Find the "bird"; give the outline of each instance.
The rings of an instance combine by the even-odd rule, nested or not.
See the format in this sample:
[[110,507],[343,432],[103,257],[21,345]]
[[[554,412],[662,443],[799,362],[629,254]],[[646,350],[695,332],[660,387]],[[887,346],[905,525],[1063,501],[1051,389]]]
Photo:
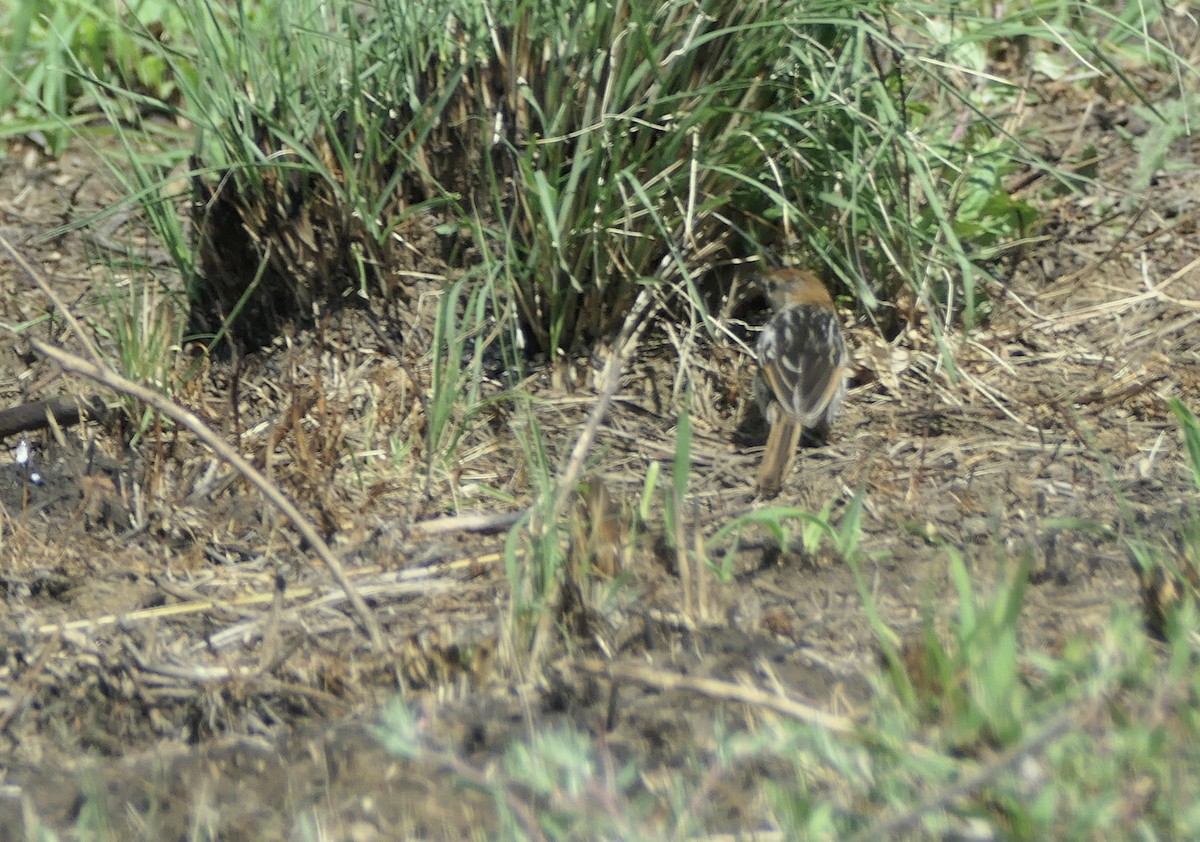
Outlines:
[[848,354],[840,322],[828,290],[813,272],[793,268],[783,268],[764,273],[757,279],[772,306],[773,314],[761,331],[756,347],[759,372],[755,382],[756,397],[770,428],[757,480],[757,490],[760,497],[769,498],[777,496],[792,466],[803,429],[827,429],[838,411],[845,393],[848,368]]

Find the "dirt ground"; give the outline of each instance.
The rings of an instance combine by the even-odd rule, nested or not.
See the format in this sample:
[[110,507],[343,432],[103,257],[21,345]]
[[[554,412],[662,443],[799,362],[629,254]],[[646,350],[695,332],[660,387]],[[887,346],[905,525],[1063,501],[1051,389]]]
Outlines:
[[[827,551],[778,553],[766,535],[746,537],[728,582],[688,583],[652,528],[629,549],[626,577],[577,622],[574,652],[551,634],[544,676],[510,671],[503,529],[439,531],[432,521],[455,512],[513,513],[530,502],[518,444],[529,420],[501,409],[464,423],[455,473],[426,480],[388,446],[419,429],[409,375],[427,376],[429,360],[396,361],[350,314],[249,359],[230,407],[231,373],[217,362],[178,396],[268,472],[320,527],[372,608],[392,651],[373,650],[331,580],[279,515],[189,436],[152,427],[129,448],[129,424],[68,426],[32,434],[40,485],[16,462],[0,465],[0,833],[17,839],[38,822],[65,834],[99,804],[118,838],[184,839],[204,827],[226,838],[293,838],[316,827],[332,839],[463,838],[495,826],[492,798],[465,785],[452,757],[483,775],[514,742],[563,723],[600,737],[617,764],[637,763],[646,792],[712,749],[717,727],[752,727],[762,711],[682,688],[611,682],[585,668],[597,660],[772,689],[831,713],[853,715],[867,702],[878,653],[850,572]],[[843,312],[860,367],[830,444],[808,450],[779,502],[818,511],[831,499],[835,524],[857,488],[865,488],[863,551],[882,618],[900,635],[919,628],[923,610],[955,600],[943,545],[962,549],[981,588],[1027,557],[1034,569],[1022,626],[1028,648],[1054,651],[1068,637],[1100,630],[1114,602],[1139,600],[1136,578],[1118,542],[1069,525],[1074,517],[1121,530],[1120,494],[1147,530],[1163,529],[1189,487],[1176,423],[1164,398],[1200,406],[1200,146],[1179,139],[1158,166],[1144,166],[1149,125],[1122,92],[1046,87],[1025,121],[1047,159],[1077,162],[1093,143],[1098,178],[1083,192],[1036,200],[1046,220],[1008,276],[985,291],[994,311],[983,329],[951,340],[959,378],[950,378],[926,324],[918,323],[884,346],[858,313]],[[119,214],[96,234],[53,230],[118,199],[89,152],[77,149],[52,162],[14,145],[0,169],[0,231],[43,271],[76,314],[98,320],[121,277],[103,266],[117,244],[162,267],[150,241]],[[697,398],[687,534],[704,534],[749,508],[757,451],[739,436],[753,362],[733,345],[683,353],[685,377]],[[619,513],[634,508],[650,463],[672,461],[677,423],[666,362],[680,358],[681,346],[652,331],[639,349],[597,441],[595,471]],[[563,459],[595,399],[593,360],[579,360],[574,390],[544,371],[527,385],[550,457]],[[0,347],[0,409],[59,395],[110,395],[83,381],[66,378],[12,337]],[[13,263],[0,260],[0,318],[31,336],[76,348],[62,319]],[[369,729],[397,692],[416,708],[427,753],[414,762],[389,755]],[[711,790],[706,825],[727,831],[753,826],[763,806],[745,798],[745,781],[729,775]],[[1013,179],[1027,198],[1047,186],[1029,172]]]

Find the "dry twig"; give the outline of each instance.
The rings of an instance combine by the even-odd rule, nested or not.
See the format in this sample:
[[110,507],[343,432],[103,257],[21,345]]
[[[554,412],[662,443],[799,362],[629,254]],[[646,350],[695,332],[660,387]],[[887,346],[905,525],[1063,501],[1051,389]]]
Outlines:
[[694,677],[670,672],[659,668],[629,664],[606,663],[596,660],[586,659],[575,664],[580,670],[593,675],[606,676],[616,681],[627,681],[661,691],[685,691],[724,701],[745,704],[774,711],[790,718],[820,726],[837,733],[846,734],[856,732],[855,720],[828,713],[808,704],[780,694],[716,679]]
[[62,427],[70,426],[78,423],[86,417],[101,421],[107,414],[107,409],[99,398],[93,397],[82,399],[65,396],[50,399],[28,402],[12,408],[0,411],[0,439],[20,433],[43,429],[51,426],[52,421]]
[[0,248],[7,252],[10,258],[34,283],[51,302],[56,310],[68,324],[86,349],[93,363],[98,367],[103,367],[103,359],[94,343],[75,317],[37,270],[28,261],[7,239],[0,235]]
[[268,500],[292,522],[306,542],[312,547],[346,595],[358,618],[363,629],[380,652],[385,651],[385,644],[377,622],[362,598],[351,584],[341,564],[310,522],[276,486],[248,462],[198,417],[165,396],[130,381],[110,370],[89,362],[64,350],[37,340],[30,340],[34,350],[53,360],[65,370],[78,374],[143,402],[191,431],[219,457],[261,491]]

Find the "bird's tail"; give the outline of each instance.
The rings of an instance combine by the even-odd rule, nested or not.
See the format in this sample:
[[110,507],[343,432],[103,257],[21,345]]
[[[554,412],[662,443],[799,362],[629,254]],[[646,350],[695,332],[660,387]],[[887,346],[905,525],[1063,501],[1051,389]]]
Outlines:
[[773,498],[779,493],[793,466],[803,427],[797,418],[784,417],[776,420],[771,426],[758,475],[757,490],[760,497]]

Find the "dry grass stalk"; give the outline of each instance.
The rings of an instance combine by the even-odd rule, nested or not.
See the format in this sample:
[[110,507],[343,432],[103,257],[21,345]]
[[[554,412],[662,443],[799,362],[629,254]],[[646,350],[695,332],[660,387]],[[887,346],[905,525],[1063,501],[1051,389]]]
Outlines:
[[0,235],[0,248],[6,251],[15,264],[25,273],[51,302],[56,310],[67,323],[83,345],[94,364],[98,367],[104,367],[103,358],[94,343],[70,310],[62,301],[43,277],[6,238]]
[[292,522],[306,542],[312,547],[349,600],[363,628],[379,651],[386,651],[385,642],[372,613],[350,582],[340,562],[310,522],[278,488],[223,440],[197,416],[160,394],[127,380],[110,370],[94,364],[61,349],[37,340],[30,340],[35,351],[53,360],[65,370],[78,374],[145,403],[192,432],[218,456],[252,484],[286,517]]
[[828,713],[794,698],[756,688],[716,679],[688,676],[666,671],[658,667],[627,664],[606,663],[592,659],[582,659],[574,665],[585,673],[607,677],[616,682],[624,681],[638,684],[661,692],[672,691],[690,692],[717,700],[745,704],[773,711],[787,717],[819,726],[841,734],[850,734],[856,731],[857,725],[853,719]]

